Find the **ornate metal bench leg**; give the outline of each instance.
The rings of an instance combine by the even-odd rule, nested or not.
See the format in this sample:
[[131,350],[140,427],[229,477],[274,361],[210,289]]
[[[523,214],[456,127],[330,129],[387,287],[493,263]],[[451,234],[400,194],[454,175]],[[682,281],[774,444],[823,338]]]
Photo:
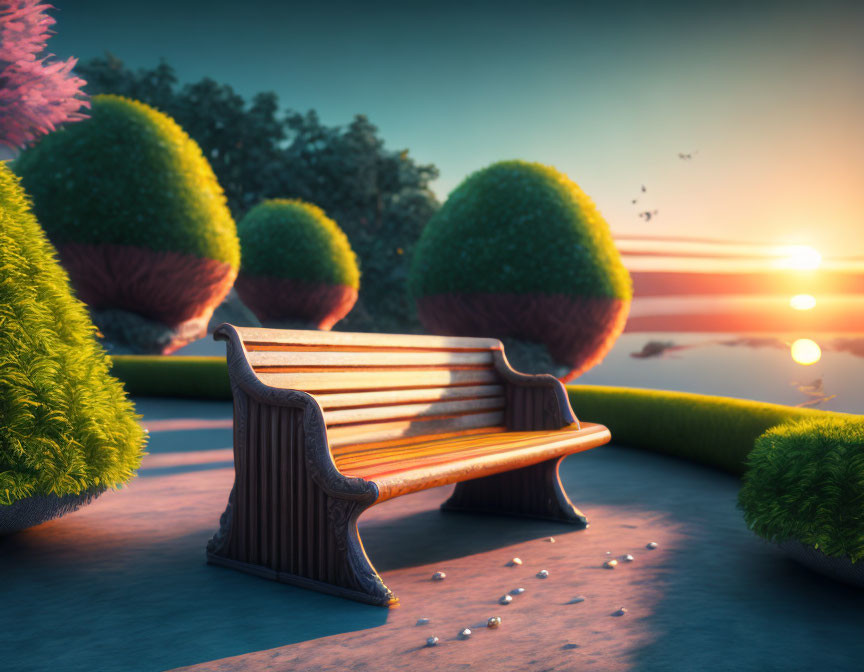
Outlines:
[[562,457],[512,471],[458,483],[453,494],[441,507],[443,511],[453,511],[515,515],[546,519],[569,523],[582,528],[587,527],[587,519],[571,502],[562,486],[558,471]]
[[207,545],[207,562],[229,567],[278,581],[381,606],[396,604],[396,598],[383,582],[366,555],[358,534],[357,521],[361,513],[374,503],[377,493],[374,489],[360,489],[341,498],[330,494],[320,485],[321,478],[314,461],[310,459],[310,445],[321,436],[305,428],[303,408],[273,406],[250,398],[235,388],[235,482],[225,511],[220,520],[220,529]]
[[[363,548],[357,529],[357,519],[366,506],[355,501],[330,498],[322,493],[308,493],[310,507],[304,519],[292,518],[289,512],[275,520],[261,519],[260,510],[254,511],[241,503],[234,486],[226,509],[220,520],[220,529],[207,545],[207,559],[209,563],[228,567],[277,581],[381,606],[392,606],[398,601],[371,564]],[[257,526],[249,519],[258,515]]]

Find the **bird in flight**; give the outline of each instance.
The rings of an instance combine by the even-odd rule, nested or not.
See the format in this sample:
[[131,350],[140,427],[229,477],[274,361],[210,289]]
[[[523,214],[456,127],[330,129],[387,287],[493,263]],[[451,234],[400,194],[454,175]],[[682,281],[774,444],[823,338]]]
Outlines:
[[646,222],[650,222],[652,218],[659,214],[659,210],[647,211],[648,210],[638,213],[639,217],[644,219]]
[[695,155],[698,154],[698,151],[699,150],[687,153],[678,152],[678,158],[682,160],[692,160]]
[[647,192],[647,189],[644,184],[643,186],[642,184],[641,188],[641,192],[643,193]]

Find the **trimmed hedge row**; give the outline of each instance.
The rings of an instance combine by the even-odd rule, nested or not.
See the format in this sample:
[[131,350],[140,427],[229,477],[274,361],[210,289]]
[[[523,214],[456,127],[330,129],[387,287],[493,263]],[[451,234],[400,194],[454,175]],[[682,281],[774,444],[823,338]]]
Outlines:
[[[571,403],[579,418],[608,425],[616,444],[649,450],[691,460],[737,475],[744,473],[747,458],[757,438],[770,428],[786,422],[808,419],[857,417],[845,414],[708,395],[618,387],[572,385],[567,387]],[[122,380],[129,395],[231,400],[226,361],[223,357],[190,357],[113,356],[111,373]]]
[[640,448],[695,461],[737,475],[744,474],[747,458],[757,438],[770,428],[783,423],[806,419],[855,417],[847,414],[707,395],[617,387],[572,385],[567,387],[571,403],[578,418],[603,424],[610,428],[615,444]]
[[191,398],[221,400],[232,400],[226,360],[222,356],[177,356],[117,355],[111,357],[111,373],[122,381],[129,396]]

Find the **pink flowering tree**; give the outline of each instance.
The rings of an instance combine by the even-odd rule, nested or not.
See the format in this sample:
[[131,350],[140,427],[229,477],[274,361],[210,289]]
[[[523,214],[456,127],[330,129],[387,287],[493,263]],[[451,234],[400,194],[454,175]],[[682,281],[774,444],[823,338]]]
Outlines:
[[9,158],[19,149],[41,135],[51,132],[60,124],[85,118],[80,109],[90,107],[81,88],[86,82],[70,73],[77,62],[73,57],[63,61],[55,60],[52,54],[41,55],[52,32],[50,28],[56,21],[45,12],[53,7],[36,0],[0,0],[0,159]]

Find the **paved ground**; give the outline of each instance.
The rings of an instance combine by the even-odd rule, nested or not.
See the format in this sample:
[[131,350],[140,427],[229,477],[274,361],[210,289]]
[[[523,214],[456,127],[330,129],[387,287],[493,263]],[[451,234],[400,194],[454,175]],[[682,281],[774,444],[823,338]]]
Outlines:
[[[388,611],[282,585],[204,564],[202,552],[223,508],[232,479],[228,403],[141,401],[138,408],[154,429],[150,450],[139,476],[126,490],[107,494],[76,514],[0,540],[0,668],[6,672],[30,670],[154,672],[184,666],[197,670],[520,670],[751,671],[790,670],[860,670],[864,656],[862,593],[810,574],[749,534],[734,507],[737,480],[681,461],[610,446],[568,458],[561,471],[568,492],[593,522],[586,532],[535,521],[439,513],[437,506],[448,495],[445,488],[396,499],[370,511],[360,523],[367,552],[402,601],[401,608]],[[468,642],[455,639],[461,628],[481,625],[492,614],[504,620],[497,632],[478,627]],[[631,552],[636,560],[611,571],[600,568],[608,550],[615,556]],[[497,605],[498,596],[520,585],[527,591],[508,606]],[[421,648],[432,633],[442,640],[436,649]],[[443,583],[428,580],[439,568],[449,575]],[[524,559],[521,568],[505,566],[514,555]],[[549,569],[549,579],[534,578],[538,569]],[[585,595],[584,603],[566,604],[575,595]],[[655,552],[643,547],[652,539],[660,544]],[[623,605],[628,611],[622,618],[610,615]],[[420,616],[432,619],[428,626],[414,625]],[[189,418],[193,422],[165,423],[170,418]]]

